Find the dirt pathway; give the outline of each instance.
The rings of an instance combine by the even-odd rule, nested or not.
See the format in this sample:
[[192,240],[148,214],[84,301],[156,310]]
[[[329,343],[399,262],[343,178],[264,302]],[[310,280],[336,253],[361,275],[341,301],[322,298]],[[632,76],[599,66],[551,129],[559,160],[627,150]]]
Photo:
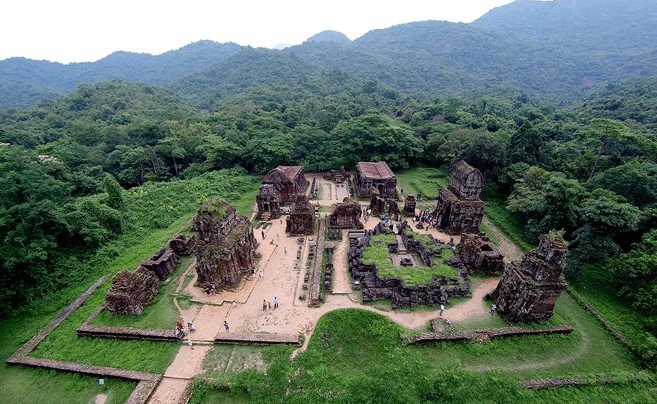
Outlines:
[[500,231],[498,227],[493,224],[488,218],[484,216],[482,224],[487,227],[494,237],[495,237],[497,244],[496,244],[500,251],[504,256],[505,262],[516,261],[521,261],[523,257],[523,252]]
[[342,239],[336,247],[333,259],[334,266],[340,266],[334,271],[333,282],[333,294],[348,294],[352,292],[350,280],[350,276],[346,267],[347,257],[349,246],[348,231],[342,231]]

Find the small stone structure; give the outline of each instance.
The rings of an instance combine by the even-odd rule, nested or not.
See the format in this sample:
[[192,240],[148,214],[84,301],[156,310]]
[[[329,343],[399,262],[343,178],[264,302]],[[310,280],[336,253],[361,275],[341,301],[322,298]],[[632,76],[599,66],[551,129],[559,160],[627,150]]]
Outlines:
[[377,189],[381,198],[386,199],[392,199],[397,200],[396,177],[384,160],[377,162],[361,162],[357,163],[356,168],[355,186],[358,196],[362,198],[371,197],[372,188]]
[[281,216],[281,204],[282,200],[279,192],[273,184],[267,183],[269,184],[262,184],[259,189],[259,193],[256,197],[256,202],[258,211],[257,218],[261,220],[266,220],[278,218]]
[[289,204],[295,201],[295,195],[304,193],[309,184],[304,175],[304,168],[301,166],[278,166],[267,174],[263,180],[263,184],[271,184],[278,192],[280,196],[280,200],[282,204]]
[[476,273],[480,273],[488,275],[500,275],[504,270],[504,257],[497,247],[489,238],[484,235],[472,233],[462,233],[460,242],[457,247],[457,250],[460,258],[468,270],[469,274]]
[[314,233],[315,212],[315,208],[310,202],[306,195],[297,195],[295,200],[290,209],[290,213],[286,223],[286,232],[292,235],[310,235]]
[[371,199],[370,203],[369,208],[374,216],[378,216],[383,214],[387,214],[391,216],[395,216],[399,214],[399,210],[398,205],[396,200],[388,198],[388,199],[381,197],[378,189],[374,188],[371,191]]
[[339,170],[331,170],[323,175],[323,178],[327,180],[332,181],[338,184],[342,183],[345,179],[349,178],[349,174],[348,173],[344,168],[344,166],[341,166]]
[[525,254],[520,264],[512,263],[506,266],[504,273],[497,287],[491,294],[498,312],[512,322],[532,323],[547,320],[552,316],[555,303],[560,294],[566,288],[566,282],[562,274],[562,262],[568,250],[560,236],[548,235],[540,235],[538,248]]
[[171,273],[175,270],[178,260],[174,251],[168,248],[163,247],[153,256],[149,259],[141,263],[141,266],[155,274],[159,279],[161,281],[165,281]]
[[417,203],[413,194],[408,194],[404,202],[404,205],[402,213],[405,215],[410,216],[415,216],[415,212],[416,206]]
[[453,164],[450,171],[450,179],[448,187],[440,190],[436,209],[434,213],[437,227],[443,229],[452,234],[456,234],[468,232],[473,233],[477,232],[484,213],[484,203],[478,198],[483,186],[483,177],[479,171],[461,160]]
[[362,229],[363,225],[360,220],[360,217],[362,213],[360,205],[356,202],[345,196],[342,203],[332,204],[329,216],[329,228],[352,229]]
[[174,251],[176,255],[192,255],[194,247],[196,243],[196,239],[195,235],[189,235],[186,239],[181,232],[177,232],[168,242],[170,248]]
[[160,281],[154,273],[140,265],[135,271],[122,270],[114,276],[110,289],[105,298],[107,310],[113,314],[120,315],[138,315],[142,314],[144,307],[148,305],[158,292],[160,285]]
[[212,199],[202,205],[193,220],[192,230],[198,232],[198,239],[195,247],[197,280],[196,286],[206,286],[214,284],[217,290],[225,288],[232,289],[239,285],[243,275],[254,273],[256,262],[256,248],[257,244],[250,221],[245,217],[237,213],[236,208],[222,200]]

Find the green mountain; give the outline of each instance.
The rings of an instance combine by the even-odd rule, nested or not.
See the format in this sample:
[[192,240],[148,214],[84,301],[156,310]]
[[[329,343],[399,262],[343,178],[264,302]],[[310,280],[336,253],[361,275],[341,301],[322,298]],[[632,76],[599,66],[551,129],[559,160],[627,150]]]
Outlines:
[[71,90],[79,83],[119,80],[165,85],[188,96],[191,83],[198,103],[208,105],[225,94],[231,94],[256,85],[295,83],[311,70],[336,70],[368,80],[374,80],[397,91],[432,97],[439,95],[502,95],[512,98],[532,97],[561,104],[575,100],[609,84],[632,78],[657,75],[657,2],[646,0],[576,0],[536,1],[521,0],[495,9],[471,24],[430,21],[410,23],[372,31],[353,41],[339,32],[323,31],[300,45],[280,50],[256,50],[235,45],[202,41],[158,56],[118,52],[96,62],[65,65],[17,58],[0,61],[0,108],[23,107]]
[[40,100],[53,98],[59,95],[70,92],[80,83],[93,83],[105,81],[118,80],[160,85],[168,83],[210,66],[237,53],[241,47],[233,43],[220,44],[210,41],[199,41],[176,50],[157,55],[123,52],[116,52],[96,62],[63,64],[44,61],[36,61],[23,58],[12,58],[0,61],[0,108],[23,107],[34,105]]

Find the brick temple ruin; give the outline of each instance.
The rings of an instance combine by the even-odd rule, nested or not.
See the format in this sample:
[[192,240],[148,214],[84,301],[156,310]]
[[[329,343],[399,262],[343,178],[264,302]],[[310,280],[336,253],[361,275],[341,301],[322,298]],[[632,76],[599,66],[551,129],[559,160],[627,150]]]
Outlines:
[[330,209],[329,218],[329,228],[346,229],[362,229],[363,225],[360,220],[362,213],[360,205],[356,202],[345,196],[342,203],[333,204]]
[[217,290],[224,289],[233,289],[238,286],[243,276],[254,272],[257,258],[256,253],[257,242],[254,237],[252,225],[246,217],[237,213],[235,207],[220,199],[212,199],[201,206],[193,220],[192,230],[197,232],[198,236],[194,250],[196,255],[196,271],[198,276],[196,286],[207,286],[214,284]]
[[174,251],[176,255],[192,255],[194,247],[196,243],[196,238],[193,234],[186,237],[180,232],[177,232],[168,242],[170,248]]
[[566,282],[562,274],[563,260],[568,251],[561,237],[549,234],[539,236],[539,247],[525,254],[520,264],[516,263],[508,264],[497,287],[491,294],[498,312],[510,321],[528,323],[544,321],[552,316],[555,304],[557,299],[566,286]]
[[465,161],[461,160],[453,164],[450,170],[450,178],[448,187],[440,190],[436,209],[433,214],[436,219],[436,227],[446,230],[449,234],[472,233],[477,233],[484,214],[484,205],[479,196],[483,186],[483,177],[479,170],[468,165]]
[[402,212],[404,215],[409,216],[415,216],[415,212],[417,203],[415,198],[413,194],[408,194],[404,201],[404,206]]
[[358,196],[362,198],[370,197],[373,189],[378,190],[380,198],[397,200],[398,196],[396,186],[396,177],[385,161],[377,162],[358,162],[356,166],[355,186]]
[[[369,246],[372,236],[391,231],[380,222],[373,231],[365,231],[363,236],[354,240],[348,254],[349,270],[353,280],[353,288],[363,290],[363,302],[391,299],[393,309],[413,307],[419,305],[435,305],[447,302],[449,297],[470,295],[469,285],[466,281],[466,271],[457,255],[445,261],[445,264],[455,267],[460,272],[460,277],[447,279],[443,276],[434,275],[430,284],[406,286],[400,278],[391,278],[383,279],[379,278],[376,264],[364,263],[362,259],[364,249]],[[424,244],[414,239],[410,227],[401,231],[407,237],[401,237],[402,243],[387,244],[388,251],[393,255],[402,250],[409,252],[416,250],[426,265],[431,266],[434,259],[439,259],[442,249],[451,247],[432,238],[434,246],[431,250],[424,248]],[[424,255],[418,251],[423,249]]]
[[175,252],[168,248],[162,248],[150,258],[144,261],[133,271],[122,270],[114,276],[109,292],[105,296],[106,307],[110,313],[120,315],[140,315],[145,307],[151,302],[159,290],[161,282],[166,280],[175,269],[178,262]]
[[274,184],[268,183],[266,184],[262,184],[259,189],[259,193],[256,197],[257,211],[257,218],[261,220],[267,220],[279,218],[281,215],[281,207],[282,199],[278,190]]
[[488,275],[500,275],[504,270],[504,257],[497,247],[487,236],[476,233],[463,233],[457,248],[458,253],[461,260],[468,270],[468,274],[478,273]]
[[315,207],[310,202],[307,196],[303,194],[296,195],[295,200],[290,209],[290,214],[286,221],[286,232],[292,235],[309,235],[314,234],[315,216]]
[[390,198],[385,198],[381,196],[378,189],[374,188],[371,191],[371,198],[370,202],[369,209],[374,216],[378,216],[383,214],[387,214],[391,216],[395,216],[399,214],[399,210],[398,205],[396,199]]
[[[263,185],[271,184],[276,190],[280,197],[280,204],[285,205],[293,203],[297,194],[303,194],[309,185],[309,183],[305,177],[304,172],[304,168],[301,166],[278,166],[267,174],[263,180]],[[259,215],[261,213],[259,205]]]

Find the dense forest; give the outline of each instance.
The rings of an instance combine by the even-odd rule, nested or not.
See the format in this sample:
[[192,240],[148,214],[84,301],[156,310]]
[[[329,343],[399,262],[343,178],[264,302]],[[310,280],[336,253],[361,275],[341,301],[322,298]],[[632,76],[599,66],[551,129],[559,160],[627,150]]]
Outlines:
[[[163,181],[180,181],[224,169],[259,175],[280,164],[300,164],[311,170],[354,167],[357,161],[386,160],[393,170],[416,166],[446,167],[462,158],[485,173],[487,198],[501,201],[508,212],[524,224],[524,236],[531,243],[548,230],[562,230],[570,246],[566,276],[574,284],[601,270],[617,291],[617,297],[638,312],[646,332],[641,353],[647,361],[657,361],[657,321],[650,317],[657,294],[657,81],[656,44],[652,37],[634,37],[614,31],[590,35],[591,19],[637,21],[631,29],[657,33],[657,4],[645,1],[562,0],[551,3],[519,2],[492,12],[472,25],[432,22],[416,23],[375,31],[351,42],[337,33],[317,37],[299,46],[277,51],[201,42],[182,49],[198,63],[182,67],[188,59],[176,52],[146,59],[118,53],[92,65],[57,66],[31,61],[33,68],[16,76],[25,60],[0,61],[0,69],[13,69],[14,88],[0,82],[4,110],[0,115],[0,312],[5,318],[85,276],[81,262],[135,224],[124,200],[125,190]],[[561,13],[580,5],[577,21],[563,21],[574,26],[571,37],[553,25],[535,23],[537,9],[552,7],[546,18],[560,19]],[[593,3],[602,3],[609,14],[587,12]],[[32,86],[40,102],[34,103],[22,85]],[[121,57],[132,58],[130,73],[123,63],[111,63]],[[625,50],[612,62],[610,58],[619,48]],[[34,75],[44,65],[49,73]]]

